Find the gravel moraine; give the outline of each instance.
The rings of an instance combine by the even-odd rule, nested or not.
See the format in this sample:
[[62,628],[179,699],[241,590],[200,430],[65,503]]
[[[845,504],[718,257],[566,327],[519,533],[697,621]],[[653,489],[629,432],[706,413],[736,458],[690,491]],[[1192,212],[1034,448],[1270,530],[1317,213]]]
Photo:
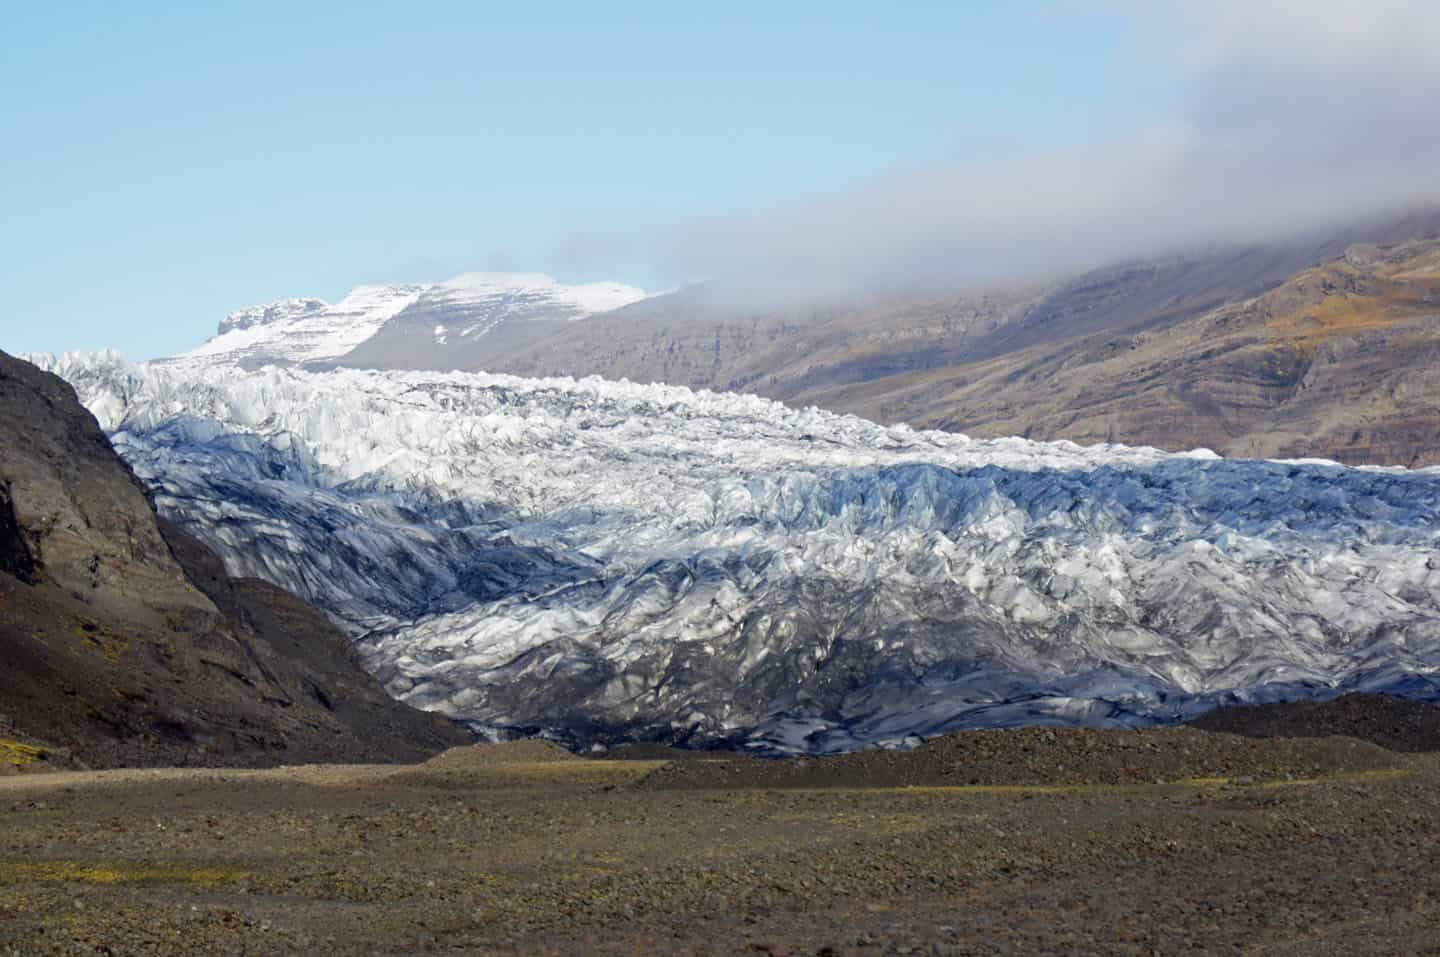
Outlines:
[[798,761],[584,760],[533,742],[451,752],[426,766],[309,766],[265,771],[161,770],[18,776],[0,780],[0,954],[359,953],[522,954],[992,954],[1158,953],[1377,954],[1434,952],[1433,929],[1440,917],[1440,756],[1390,753],[1352,740],[1258,741],[1186,730],[1132,734],[1031,730],[944,738],[914,753]]

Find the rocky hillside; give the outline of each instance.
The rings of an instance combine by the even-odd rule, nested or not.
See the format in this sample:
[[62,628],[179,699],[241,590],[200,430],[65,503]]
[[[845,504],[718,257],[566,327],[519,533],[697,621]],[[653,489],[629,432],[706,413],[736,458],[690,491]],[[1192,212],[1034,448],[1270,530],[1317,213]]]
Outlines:
[[1075,340],[1043,344],[953,368],[871,382],[857,389],[826,389],[810,396],[815,402],[973,434],[1153,444],[1163,448],[1207,447],[1233,457],[1324,457],[1352,464],[1434,465],[1440,462],[1440,365],[1440,242],[1416,241],[1382,247],[1354,246],[1343,256],[1302,271],[1266,294],[1160,328],[1098,333]]
[[[397,704],[352,660],[346,640],[322,615],[272,585],[228,579],[210,551],[159,520],[145,491],[66,383],[0,352],[0,662],[0,744],[16,765],[42,759],[96,766],[175,764],[269,764],[324,760],[411,760],[468,738],[450,723]],[[38,753],[13,744],[40,744]]]
[[881,300],[856,305],[800,308],[778,312],[737,312],[716,302],[714,290],[698,287],[637,304],[509,350],[499,350],[466,367],[526,376],[589,375],[647,383],[660,382],[721,391],[744,391],[788,401],[816,387],[843,387],[889,376],[943,367],[960,361],[986,337],[1023,316],[1041,290],[1029,289],[935,299]]

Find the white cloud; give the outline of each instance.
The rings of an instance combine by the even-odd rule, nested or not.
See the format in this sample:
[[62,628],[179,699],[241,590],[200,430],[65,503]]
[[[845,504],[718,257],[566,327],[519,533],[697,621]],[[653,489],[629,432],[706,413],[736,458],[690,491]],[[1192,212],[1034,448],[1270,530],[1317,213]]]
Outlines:
[[710,276],[763,297],[829,296],[903,284],[956,286],[1076,271],[1119,258],[1217,242],[1263,239],[1440,199],[1440,122],[1435,111],[1440,68],[1440,3],[1399,0],[1342,3],[1329,0],[1209,0],[1203,3],[1105,3],[1131,20],[1139,68],[1159,72],[1179,93],[1170,111],[1104,141],[1043,152],[927,163],[891,173],[849,191],[776,208],[675,224],[642,241],[661,274],[677,279]]

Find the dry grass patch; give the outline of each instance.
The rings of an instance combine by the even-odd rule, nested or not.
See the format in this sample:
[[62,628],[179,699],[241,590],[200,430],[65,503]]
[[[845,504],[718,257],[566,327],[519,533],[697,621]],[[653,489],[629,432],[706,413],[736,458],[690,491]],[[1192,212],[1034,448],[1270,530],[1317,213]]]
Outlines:
[[92,863],[68,861],[42,862],[0,862],[0,886],[35,883],[71,883],[101,885],[132,884],[182,884],[205,887],[214,887],[242,880],[249,876],[247,872],[227,867],[168,864],[157,865],[128,862]]

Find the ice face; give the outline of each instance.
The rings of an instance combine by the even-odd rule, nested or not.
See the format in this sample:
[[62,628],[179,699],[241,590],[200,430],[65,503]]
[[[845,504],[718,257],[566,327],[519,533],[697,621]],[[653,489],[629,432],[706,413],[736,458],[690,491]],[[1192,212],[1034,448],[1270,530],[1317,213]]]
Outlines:
[[583,379],[530,380],[493,375],[266,369],[217,377],[183,366],[131,366],[108,355],[42,360],[72,383],[171,517],[219,550],[233,573],[265,577],[328,610],[350,629],[366,664],[399,698],[484,725],[547,730],[583,742],[641,736],[686,742],[726,740],[781,750],[829,751],[954,729],[1029,721],[1135,723],[1179,717],[1224,699],[1265,700],[1313,689],[1368,688],[1435,696],[1440,640],[1440,472],[1343,468],[1334,464],[1222,460],[1209,453],[970,438],[892,427],[750,397]]

